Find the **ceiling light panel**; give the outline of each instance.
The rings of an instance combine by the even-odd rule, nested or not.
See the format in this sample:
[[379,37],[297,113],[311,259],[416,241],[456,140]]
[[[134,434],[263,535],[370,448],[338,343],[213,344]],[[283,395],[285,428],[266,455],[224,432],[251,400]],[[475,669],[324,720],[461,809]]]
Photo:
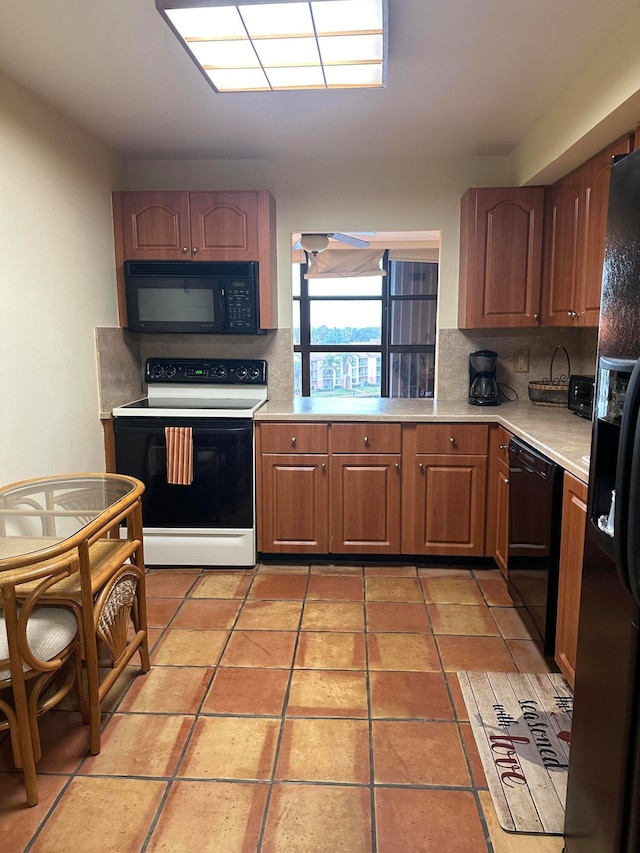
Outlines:
[[320,59],[316,38],[300,37],[302,38],[254,40],[254,45],[256,53],[264,67],[285,66],[320,66]]
[[249,35],[253,39],[266,36],[305,35],[313,35],[314,31],[309,2],[293,2],[288,3],[261,5],[248,5],[240,6],[239,10]]
[[317,0],[310,3],[315,23],[318,33],[347,32],[360,32],[383,31],[383,3],[379,0]]
[[272,3],[257,1],[222,5],[226,0],[156,0],[156,6],[217,91],[261,91],[265,90],[356,87],[381,87],[386,83],[386,37],[387,0],[298,0]]

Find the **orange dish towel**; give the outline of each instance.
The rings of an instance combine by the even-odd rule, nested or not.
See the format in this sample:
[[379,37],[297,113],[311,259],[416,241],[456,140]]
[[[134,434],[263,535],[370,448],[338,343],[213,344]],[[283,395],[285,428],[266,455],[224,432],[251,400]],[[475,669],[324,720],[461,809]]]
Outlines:
[[168,484],[189,485],[193,482],[193,452],[192,427],[165,427],[167,479]]

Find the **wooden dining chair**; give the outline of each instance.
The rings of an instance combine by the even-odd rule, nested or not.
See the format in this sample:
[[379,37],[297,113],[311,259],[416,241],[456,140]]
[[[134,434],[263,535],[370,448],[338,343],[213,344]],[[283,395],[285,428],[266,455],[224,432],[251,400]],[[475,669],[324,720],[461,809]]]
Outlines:
[[[56,492],[49,500],[47,510],[35,507],[33,499],[14,495],[13,508],[19,507],[22,500],[25,514],[32,518],[39,516],[46,525],[44,533],[60,543],[57,547],[66,549],[72,567],[68,576],[51,585],[43,597],[47,604],[63,606],[72,610],[77,620],[83,669],[78,693],[81,714],[90,727],[90,753],[96,755],[100,750],[102,705],[107,695],[136,652],[140,654],[141,672],[146,673],[150,667],[147,630],[145,572],[143,553],[141,499],[145,486],[135,478],[105,474],[85,476],[85,483],[80,477],[76,486],[70,483],[68,489]],[[110,481],[128,484],[130,491],[116,498],[107,508],[99,510],[98,501],[104,502],[104,489]],[[73,517],[83,526],[61,543],[55,522]],[[19,595],[24,596],[31,588],[28,583],[20,588]],[[91,477],[98,479],[96,489],[91,486]],[[103,650],[107,659],[100,659]]]
[[[70,691],[80,673],[79,634],[77,620],[71,609],[57,606],[44,606],[42,602],[50,588],[68,576],[71,570],[70,560],[64,558],[57,561],[0,573],[0,731],[9,729],[14,764],[23,771],[28,803],[31,807],[38,803],[36,762],[42,757],[37,717],[57,704]],[[30,590],[18,605],[17,596],[23,584],[29,584]],[[75,664],[66,666],[75,651]]]

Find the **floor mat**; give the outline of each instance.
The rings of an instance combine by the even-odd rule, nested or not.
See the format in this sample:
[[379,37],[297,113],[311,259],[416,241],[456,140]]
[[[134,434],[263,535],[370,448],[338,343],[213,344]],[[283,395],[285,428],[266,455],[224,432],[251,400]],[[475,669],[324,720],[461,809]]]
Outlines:
[[573,698],[571,690],[561,675],[481,672],[459,672],[458,677],[500,825],[507,831],[563,835]]

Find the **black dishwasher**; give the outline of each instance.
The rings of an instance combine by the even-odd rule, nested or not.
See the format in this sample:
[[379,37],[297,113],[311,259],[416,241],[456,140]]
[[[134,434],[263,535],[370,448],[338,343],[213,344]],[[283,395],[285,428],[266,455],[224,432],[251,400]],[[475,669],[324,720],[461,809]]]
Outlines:
[[555,636],[556,628],[563,469],[520,439],[512,437],[509,444],[509,525],[508,580],[509,591],[517,605],[519,599],[530,615],[543,640],[545,657],[553,658],[555,651]]

